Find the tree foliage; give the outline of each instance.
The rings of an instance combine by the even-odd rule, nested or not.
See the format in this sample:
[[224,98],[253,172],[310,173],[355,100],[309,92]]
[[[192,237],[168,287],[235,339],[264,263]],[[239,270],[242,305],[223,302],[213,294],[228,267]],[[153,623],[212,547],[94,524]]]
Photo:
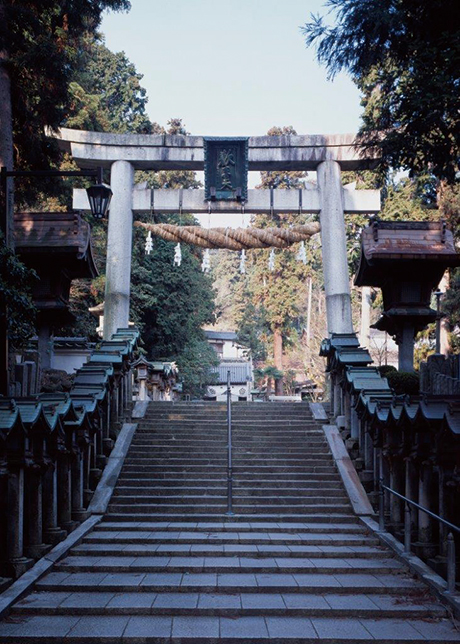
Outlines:
[[13,2],[2,0],[2,4],[5,20],[0,22],[0,49],[6,52],[6,62],[11,84],[11,99],[13,119],[13,132],[16,165],[24,169],[28,168],[47,169],[59,156],[55,145],[46,135],[46,128],[57,130],[70,111],[72,103],[70,86],[73,79],[82,39],[87,33],[95,33],[100,22],[102,12],[107,9],[126,10],[131,6],[128,0],[44,0],[37,2],[22,0]]
[[13,349],[20,350],[34,332],[34,325],[36,312],[31,295],[32,288],[34,281],[38,279],[36,273],[23,264],[10,248],[6,246],[2,235],[0,233],[0,295],[1,315],[7,314],[7,323],[8,337]]
[[348,71],[362,92],[364,109],[361,136],[363,142],[381,153],[380,169],[403,168],[414,174],[424,173],[428,169],[438,178],[454,182],[459,168],[460,128],[460,16],[457,0],[426,0],[422,2],[403,0],[328,0],[325,6],[330,8],[334,24],[330,27],[324,16],[312,15],[310,22],[303,27],[307,45],[315,45],[319,62],[325,64],[331,77],[342,70]]

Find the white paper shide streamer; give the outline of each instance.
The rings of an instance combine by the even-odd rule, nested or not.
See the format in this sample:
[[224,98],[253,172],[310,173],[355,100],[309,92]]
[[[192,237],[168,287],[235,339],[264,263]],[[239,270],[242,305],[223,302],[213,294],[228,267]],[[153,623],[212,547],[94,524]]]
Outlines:
[[175,247],[175,251],[174,258],[173,263],[174,261],[174,265],[179,266],[181,265],[182,259],[181,246],[179,242]]
[[275,267],[275,251],[273,248],[270,253],[268,265],[268,267],[270,271],[274,271]]
[[203,255],[203,257],[201,266],[202,272],[207,273],[209,272],[211,267],[210,260],[210,253],[209,249],[205,249]]
[[151,255],[150,254],[153,249],[153,244],[152,235],[151,231],[148,231],[145,244],[145,252],[147,255]]
[[304,241],[300,242],[300,247],[297,253],[296,258],[297,260],[303,262],[306,266],[307,262],[307,257],[305,245]]
[[240,267],[239,267],[241,275],[246,273],[245,263],[246,261],[246,252],[243,248],[243,250],[241,250],[240,263]]

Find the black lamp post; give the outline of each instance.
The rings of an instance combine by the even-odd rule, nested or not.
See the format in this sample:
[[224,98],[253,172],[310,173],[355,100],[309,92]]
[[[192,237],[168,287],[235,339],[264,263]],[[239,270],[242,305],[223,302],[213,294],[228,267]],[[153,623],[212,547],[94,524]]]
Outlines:
[[[0,185],[3,202],[0,212],[0,229],[3,234],[5,244],[9,246],[9,230],[8,219],[9,211],[8,178],[33,177],[42,178],[55,177],[93,177],[97,181],[87,191],[91,212],[96,219],[102,219],[107,215],[112,195],[112,191],[109,185],[103,183],[103,168],[74,171],[32,171],[10,170],[1,166],[0,173]],[[0,393],[7,396],[9,392],[8,371],[8,354],[7,311],[3,310],[0,313]],[[2,309],[6,308],[2,304]]]

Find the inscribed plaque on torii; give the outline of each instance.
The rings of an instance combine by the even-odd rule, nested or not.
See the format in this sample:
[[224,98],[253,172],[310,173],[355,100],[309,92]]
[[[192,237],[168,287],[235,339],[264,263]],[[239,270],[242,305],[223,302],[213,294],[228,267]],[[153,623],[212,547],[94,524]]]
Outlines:
[[204,137],[205,166],[205,200],[236,200],[247,201],[248,150],[248,138],[222,137]]

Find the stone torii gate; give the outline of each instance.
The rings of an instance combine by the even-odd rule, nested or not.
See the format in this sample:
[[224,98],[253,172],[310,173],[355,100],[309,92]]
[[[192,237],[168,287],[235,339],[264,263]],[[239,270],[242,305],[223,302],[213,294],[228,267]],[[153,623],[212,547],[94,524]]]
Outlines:
[[[115,329],[128,326],[132,243],[133,213],[177,213],[180,209],[188,213],[241,213],[241,201],[206,201],[204,190],[141,189],[134,185],[134,170],[204,170],[204,137],[175,135],[112,134],[63,129],[59,133],[59,143],[81,168],[100,166],[110,168],[112,196],[108,229],[104,332],[104,338],[110,338]],[[261,136],[248,138],[248,171],[317,171],[317,188],[294,190],[249,190],[244,206],[246,213],[319,213],[320,221],[328,333],[353,333],[344,213],[377,214],[380,209],[380,190],[354,190],[352,186],[342,186],[341,171],[371,168],[375,159],[355,144],[355,134],[338,135],[284,136]],[[74,209],[90,211],[85,190],[75,189],[73,200]]]

